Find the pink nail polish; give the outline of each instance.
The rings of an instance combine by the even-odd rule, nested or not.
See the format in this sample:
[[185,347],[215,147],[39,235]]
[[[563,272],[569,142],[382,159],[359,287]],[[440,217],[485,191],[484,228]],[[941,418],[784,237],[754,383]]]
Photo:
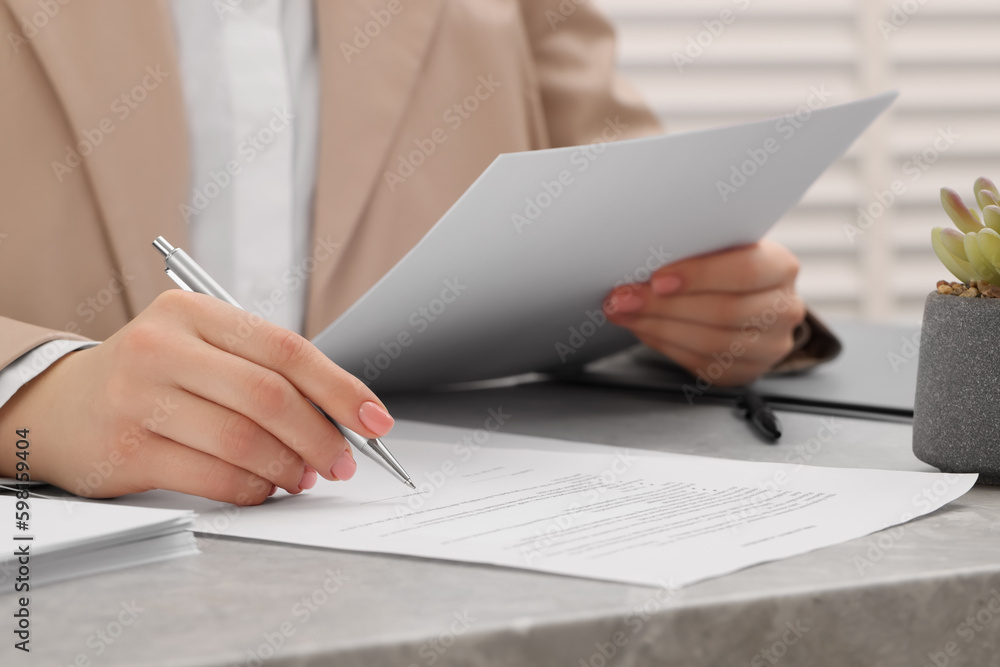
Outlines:
[[653,288],[656,293],[662,295],[666,295],[674,293],[680,289],[682,285],[680,277],[673,275],[664,275],[653,278],[652,283]]
[[335,462],[331,469],[331,474],[339,480],[344,481],[351,479],[354,475],[357,469],[357,465],[353,458],[347,452],[343,452]]
[[616,312],[624,314],[633,313],[642,309],[644,301],[640,296],[633,291],[617,295],[613,298],[617,309],[609,312]]
[[394,420],[384,408],[375,402],[369,401],[362,404],[359,411],[359,417],[361,422],[374,433],[379,436],[387,434],[392,428],[394,424]]
[[299,484],[300,491],[308,490],[312,488],[316,485],[318,478],[317,471],[311,467],[307,466],[304,471],[303,475]]

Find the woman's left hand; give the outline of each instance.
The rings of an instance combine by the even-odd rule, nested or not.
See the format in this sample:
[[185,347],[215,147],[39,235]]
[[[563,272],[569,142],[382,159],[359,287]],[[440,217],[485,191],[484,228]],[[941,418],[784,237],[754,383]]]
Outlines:
[[654,273],[649,283],[626,285],[613,290],[606,301],[604,309],[611,322],[630,329],[643,343],[665,355],[695,375],[704,374],[706,381],[722,386],[744,385],[767,372],[792,351],[794,330],[804,319],[807,309],[794,291],[800,263],[791,252],[779,244],[765,240],[751,245],[688,259],[663,267]]

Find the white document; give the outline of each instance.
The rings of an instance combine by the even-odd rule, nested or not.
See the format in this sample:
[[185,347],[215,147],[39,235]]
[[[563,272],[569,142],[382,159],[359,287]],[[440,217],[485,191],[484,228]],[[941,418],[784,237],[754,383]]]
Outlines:
[[[0,559],[0,582],[6,581],[5,590],[14,590],[15,576],[25,576],[30,588],[74,578],[198,553],[191,529],[194,515],[191,511],[131,507],[105,502],[70,499],[45,499],[32,496],[27,499],[27,508],[13,495],[0,495],[0,513],[12,526],[12,533]],[[27,566],[27,575],[20,571],[21,566]]]
[[[641,454],[632,450],[493,433],[489,446],[481,447],[472,439],[440,443],[393,438],[392,448],[409,469],[419,489],[411,492],[363,456],[355,479],[346,484],[322,482],[311,491],[294,497],[280,492],[260,507],[240,508],[162,491],[126,498],[122,502],[197,510],[196,532],[322,547],[488,564],[645,585],[677,587],[770,560],[784,558],[869,534],[935,510],[967,492],[977,476],[829,468],[736,461],[671,454]],[[519,442],[533,449],[511,447]]]
[[581,364],[611,354],[636,341],[626,330],[605,323],[601,303],[614,285],[646,281],[654,269],[690,256],[759,240],[803,195],[810,186],[896,98],[891,94],[789,117],[721,129],[675,134],[613,143],[500,155],[410,253],[313,342],[331,359],[378,390],[410,388],[478,380],[559,368],[566,364]]

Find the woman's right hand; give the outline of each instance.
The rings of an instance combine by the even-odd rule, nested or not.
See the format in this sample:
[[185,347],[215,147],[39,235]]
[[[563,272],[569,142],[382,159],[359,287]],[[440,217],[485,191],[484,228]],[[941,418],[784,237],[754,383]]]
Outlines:
[[67,354],[22,388],[0,410],[0,475],[13,476],[15,460],[12,435],[16,429],[29,429],[31,479],[46,481],[83,496],[104,498],[153,489],[174,490],[241,505],[260,504],[277,486],[293,494],[314,486],[318,474],[329,480],[348,480],[357,469],[350,449],[340,432],[309,403],[309,399],[346,427],[368,438],[385,435],[394,423],[384,406],[365,384],[333,363],[303,337],[209,296],[173,290],[161,294],[146,310],[104,342],[92,348]]

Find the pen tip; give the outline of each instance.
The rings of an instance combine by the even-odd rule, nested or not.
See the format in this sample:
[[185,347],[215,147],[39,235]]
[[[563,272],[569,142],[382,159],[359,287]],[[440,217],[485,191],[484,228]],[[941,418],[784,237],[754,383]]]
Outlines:
[[408,479],[404,481],[411,489],[416,490],[416,488],[412,481]]

